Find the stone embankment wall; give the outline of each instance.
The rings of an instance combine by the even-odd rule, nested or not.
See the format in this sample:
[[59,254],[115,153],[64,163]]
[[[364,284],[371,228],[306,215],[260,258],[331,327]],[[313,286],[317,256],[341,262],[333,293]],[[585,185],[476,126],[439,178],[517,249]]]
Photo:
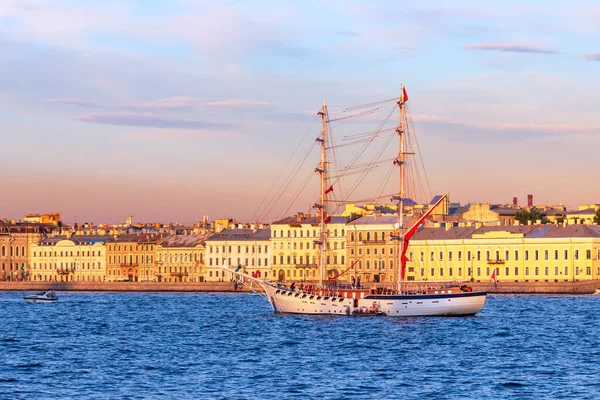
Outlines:
[[493,283],[475,283],[469,284],[475,292],[484,290],[490,293],[515,294],[591,294],[595,293],[597,289],[600,289],[600,280],[592,280],[594,281],[576,282],[499,282],[496,290]]
[[[165,282],[0,282],[0,291],[37,291],[53,289],[59,291],[100,291],[123,292],[240,292],[248,291],[245,287],[239,286],[236,291],[232,282],[173,283]],[[510,294],[594,294],[600,287],[600,280],[575,282],[499,282],[496,290],[492,282],[486,283],[468,283],[476,291],[488,291],[489,293]],[[287,282],[288,287],[291,282]]]
[[[37,291],[53,289],[59,291],[101,291],[124,292],[234,292],[234,284],[230,282],[210,282],[188,283],[156,282],[0,282],[0,291]],[[242,291],[239,287],[237,291]]]

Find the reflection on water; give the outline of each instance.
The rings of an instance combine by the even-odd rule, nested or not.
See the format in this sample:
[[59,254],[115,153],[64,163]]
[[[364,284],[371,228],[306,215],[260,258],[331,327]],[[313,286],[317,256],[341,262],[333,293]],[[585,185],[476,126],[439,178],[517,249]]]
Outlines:
[[468,318],[374,318],[286,316],[273,315],[269,306],[258,296],[240,294],[58,293],[60,300],[57,304],[26,304],[21,293],[0,293],[0,398],[44,399],[77,398],[151,398],[286,399],[444,398],[449,399],[504,397],[513,398],[600,398],[599,296],[491,296],[480,315]]

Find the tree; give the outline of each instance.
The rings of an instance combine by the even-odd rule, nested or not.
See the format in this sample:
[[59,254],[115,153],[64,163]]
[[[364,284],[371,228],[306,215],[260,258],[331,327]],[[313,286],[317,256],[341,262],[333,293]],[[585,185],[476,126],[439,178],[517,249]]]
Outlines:
[[596,212],[594,216],[593,221],[595,224],[600,225],[600,207]]
[[546,217],[542,217],[542,215],[540,211],[534,208],[533,207],[530,211],[523,209],[518,211],[515,215],[515,219],[521,223],[521,224],[526,225],[528,221],[532,221],[532,223],[536,223],[539,219],[543,225],[549,222],[549,221]]

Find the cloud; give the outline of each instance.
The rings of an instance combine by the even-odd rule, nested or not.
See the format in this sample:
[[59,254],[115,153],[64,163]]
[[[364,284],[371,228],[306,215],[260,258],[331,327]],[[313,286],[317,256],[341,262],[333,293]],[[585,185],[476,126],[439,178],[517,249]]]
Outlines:
[[494,131],[519,132],[555,133],[579,133],[600,132],[600,126],[576,124],[549,124],[531,123],[509,122],[486,122],[462,121],[447,117],[436,115],[418,114],[412,116],[413,121],[428,123],[437,123],[462,126]]
[[493,51],[506,52],[519,53],[542,54],[561,54],[554,50],[549,49],[541,47],[522,45],[498,44],[474,44],[472,45],[465,45],[464,48],[468,50],[482,50]]
[[233,98],[232,99],[228,99],[210,102],[206,103],[207,106],[224,107],[236,107],[255,106],[259,106],[272,105],[272,103],[264,101],[257,101],[241,99]]
[[45,101],[49,103],[54,103],[71,105],[88,108],[99,108],[103,109],[107,108],[107,106],[97,102],[82,99],[70,98],[50,98]]
[[600,52],[594,52],[590,53],[584,53],[581,57],[588,61],[600,61]]
[[123,126],[149,127],[156,128],[168,128],[198,130],[208,129],[217,130],[229,130],[238,126],[228,123],[204,121],[170,117],[162,117],[145,113],[117,112],[111,113],[100,113],[80,115],[74,118],[75,120],[98,124],[103,124]]
[[416,50],[416,48],[415,47],[407,46],[403,46],[397,45],[399,46],[394,46],[393,49],[396,50],[402,51],[405,50]]
[[362,36],[362,33],[350,30],[345,30],[347,31],[334,31],[333,33],[337,35],[345,36],[350,37],[355,37]]
[[53,98],[45,100],[50,103],[64,104],[87,108],[95,108],[120,111],[179,111],[202,107],[223,107],[238,108],[262,106],[270,106],[273,104],[266,101],[250,100],[246,99],[234,98],[210,101],[204,98],[180,96],[169,97],[147,102],[143,102],[132,104],[117,103],[112,105],[84,99],[70,98]]

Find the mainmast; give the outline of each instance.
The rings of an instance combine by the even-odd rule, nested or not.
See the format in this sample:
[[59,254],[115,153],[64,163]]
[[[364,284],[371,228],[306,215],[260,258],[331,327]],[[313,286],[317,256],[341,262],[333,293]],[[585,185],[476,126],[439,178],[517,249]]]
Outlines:
[[324,102],[321,109],[318,113],[322,122],[321,135],[315,140],[321,144],[321,157],[319,166],[315,171],[320,174],[320,186],[319,203],[314,206],[319,210],[320,224],[319,251],[319,285],[323,287],[324,275],[325,247],[325,225],[327,197],[326,186],[326,149],[327,117],[327,111],[326,98],[324,98]]
[[402,266],[402,257],[404,245],[404,219],[403,215],[404,199],[404,185],[405,163],[405,139],[404,135],[405,121],[405,103],[407,99],[405,95],[406,91],[405,90],[404,84],[401,85],[401,95],[398,104],[400,112],[400,119],[399,124],[396,130],[399,138],[399,147],[397,159],[395,161],[399,168],[398,203],[398,253],[397,263],[398,267],[398,276],[397,281],[398,291],[401,292],[402,288],[403,271]]

